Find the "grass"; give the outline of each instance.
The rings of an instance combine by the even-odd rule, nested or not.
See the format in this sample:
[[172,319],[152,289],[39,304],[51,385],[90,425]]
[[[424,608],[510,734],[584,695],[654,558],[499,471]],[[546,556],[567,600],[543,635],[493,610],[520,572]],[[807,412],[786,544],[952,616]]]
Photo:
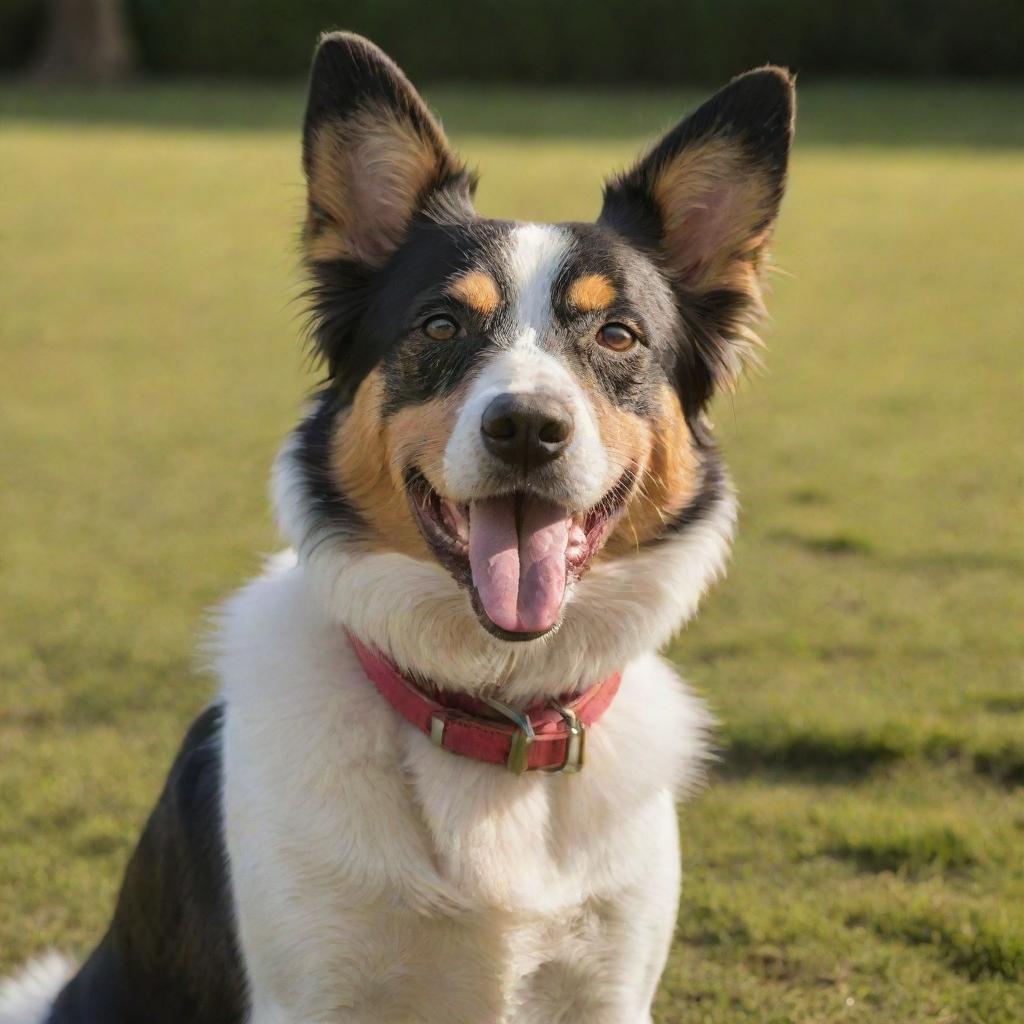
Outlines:
[[[1009,1024],[1024,1017],[1024,685],[1021,669],[1022,440],[1018,226],[1024,213],[1024,93],[1018,88],[805,86],[800,137],[779,239],[768,373],[717,407],[718,426],[745,504],[732,575],[670,652],[720,715],[722,759],[709,789],[681,812],[686,875],[676,941],[657,1007],[661,1024],[845,1022]],[[0,90],[3,373],[0,379],[0,622],[0,970],[51,944],[81,952],[100,935],[125,860],[185,725],[211,690],[191,654],[207,608],[249,574],[276,544],[264,494],[268,464],[312,379],[298,346],[294,241],[302,200],[296,132],[302,98],[297,91],[180,85],[124,95],[35,95],[10,85]],[[594,215],[601,174],[627,161],[642,138],[668,121],[691,97],[633,94],[593,96],[435,90],[452,135],[482,170],[485,213],[561,219]]]

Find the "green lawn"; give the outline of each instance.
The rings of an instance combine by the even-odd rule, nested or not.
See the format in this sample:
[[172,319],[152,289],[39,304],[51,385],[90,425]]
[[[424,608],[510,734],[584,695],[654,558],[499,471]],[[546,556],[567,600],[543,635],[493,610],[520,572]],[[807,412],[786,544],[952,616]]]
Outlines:
[[[686,872],[677,939],[658,1007],[662,1024],[824,1022],[1007,1024],[1024,1019],[1024,746],[1021,317],[1020,243],[1024,220],[1024,89],[807,86],[778,248],[768,369],[717,409],[718,427],[743,495],[744,521],[730,578],[671,652],[721,716],[722,760],[709,789],[681,812]],[[0,90],[0,479],[0,970],[52,944],[81,953],[101,934],[124,862],[184,727],[212,689],[193,652],[210,606],[251,574],[276,543],[265,496],[268,465],[314,377],[301,351],[295,239],[303,199],[298,160],[299,91],[186,86],[115,96],[33,95],[10,86]],[[691,95],[592,96],[433,90],[452,135],[482,172],[481,207],[487,213],[560,220],[594,215],[600,178],[693,99]]]

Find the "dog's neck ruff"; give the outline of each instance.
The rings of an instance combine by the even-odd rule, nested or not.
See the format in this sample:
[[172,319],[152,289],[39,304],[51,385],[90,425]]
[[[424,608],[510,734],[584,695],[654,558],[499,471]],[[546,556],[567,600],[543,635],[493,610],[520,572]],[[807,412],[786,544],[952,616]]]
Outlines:
[[386,658],[349,634],[349,639],[367,677],[396,712],[426,735],[438,746],[452,753],[504,767],[517,775],[526,771],[577,772],[584,766],[586,731],[602,717],[617,693],[622,678],[619,671],[585,689],[567,695],[564,702],[554,700],[519,711],[495,699],[482,699],[436,690],[431,694],[407,678]]

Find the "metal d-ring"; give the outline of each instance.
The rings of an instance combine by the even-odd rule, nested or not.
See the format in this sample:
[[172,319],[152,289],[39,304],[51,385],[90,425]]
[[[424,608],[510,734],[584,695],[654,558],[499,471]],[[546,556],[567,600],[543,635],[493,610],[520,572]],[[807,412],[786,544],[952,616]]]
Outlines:
[[507,769],[517,775],[521,774],[527,769],[529,750],[535,738],[535,732],[529,717],[495,698],[485,697],[485,702],[517,726],[517,732],[513,734],[511,745],[506,765]]

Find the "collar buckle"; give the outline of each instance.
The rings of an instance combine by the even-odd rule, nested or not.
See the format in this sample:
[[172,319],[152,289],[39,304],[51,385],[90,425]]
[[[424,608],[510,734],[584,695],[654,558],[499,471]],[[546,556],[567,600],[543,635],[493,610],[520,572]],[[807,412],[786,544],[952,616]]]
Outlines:
[[[528,769],[529,751],[536,737],[532,722],[527,715],[494,698],[484,698],[486,703],[518,727],[512,738],[506,768],[514,774],[519,775]],[[568,730],[565,748],[565,756],[561,765],[545,769],[547,773],[555,774],[562,773],[571,774],[580,772],[585,765],[586,729],[575,710],[552,699],[549,704],[562,718]]]

